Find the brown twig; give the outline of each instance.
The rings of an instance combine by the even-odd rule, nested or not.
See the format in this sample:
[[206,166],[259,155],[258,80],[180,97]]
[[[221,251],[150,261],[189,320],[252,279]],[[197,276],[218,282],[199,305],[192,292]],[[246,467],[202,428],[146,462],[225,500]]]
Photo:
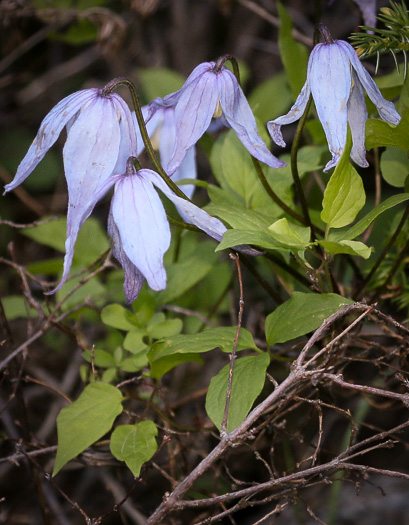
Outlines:
[[236,334],[231,354],[229,356],[230,360],[230,364],[228,382],[228,386],[227,390],[225,408],[222,422],[220,435],[224,437],[227,433],[227,422],[230,403],[233,379],[234,365],[237,356],[236,352],[241,325],[244,306],[243,289],[242,277],[241,273],[240,260],[238,254],[230,253],[230,258],[236,262],[238,274],[240,293],[238,317]]
[[369,386],[350,383],[344,380],[342,374],[319,373],[320,377],[331,380],[333,382],[345,388],[352,390],[363,392],[367,394],[376,395],[393,399],[400,401],[405,405],[409,407],[409,393],[402,394]]
[[54,480],[43,468],[34,458],[33,456],[26,453],[24,449],[20,447],[21,452],[23,456],[27,459],[33,464],[34,464],[38,471],[42,473],[45,480],[51,483],[54,487],[70,505],[78,511],[84,518],[87,524],[91,525],[92,523],[91,518],[87,514],[83,508],[76,502],[71,499],[59,486]]
[[[146,525],[153,525],[160,522],[170,512],[184,508],[208,506],[239,498],[243,498],[276,487],[281,487],[296,482],[303,482],[307,479],[323,473],[329,474],[344,467],[352,453],[362,454],[366,451],[358,451],[359,446],[351,446],[345,453],[322,465],[316,465],[304,470],[297,472],[231,493],[225,494],[208,499],[191,501],[181,500],[182,496],[190,489],[195,481],[207,470],[233,445],[244,437],[246,433],[258,418],[283,400],[289,399],[292,393],[301,387],[306,381],[310,381],[314,373],[318,377],[325,376],[324,371],[313,371],[307,370],[306,356],[317,340],[325,334],[330,326],[353,311],[364,311],[366,315],[370,312],[377,314],[376,308],[357,303],[346,306],[328,318],[316,331],[304,347],[296,360],[291,367],[289,375],[275,389],[272,393],[250,412],[242,424],[229,434],[222,436],[219,443],[190,473],[173,491],[156,510],[148,520]],[[342,385],[375,394],[386,395],[384,390],[363,387],[346,383]],[[365,444],[379,440],[404,427],[401,426],[379,435],[372,440],[368,439]],[[409,396],[400,394],[389,396],[406,403]],[[327,378],[335,381],[339,377],[333,374],[327,374]],[[378,448],[388,445],[384,443],[373,445]],[[391,471],[391,475],[400,475]],[[344,330],[344,335],[349,331]]]
[[[276,17],[255,2],[248,0],[237,0],[240,4],[252,11],[271,24],[276,27],[280,27],[280,19]],[[313,40],[296,29],[292,28],[292,34],[295,39],[309,47],[313,47]]]
[[59,219],[61,217],[57,216],[53,216],[43,220],[38,220],[27,224],[23,224],[15,223],[11,221],[2,219],[0,217],[0,225],[5,225],[9,226],[13,228],[20,229],[30,228],[40,226]]
[[83,308],[86,302],[81,303],[68,310],[55,319],[51,318],[51,316],[47,318],[40,329],[17,348],[2,361],[0,363],[0,371],[12,360],[37,340],[54,324],[59,324],[64,319],[73,313]]

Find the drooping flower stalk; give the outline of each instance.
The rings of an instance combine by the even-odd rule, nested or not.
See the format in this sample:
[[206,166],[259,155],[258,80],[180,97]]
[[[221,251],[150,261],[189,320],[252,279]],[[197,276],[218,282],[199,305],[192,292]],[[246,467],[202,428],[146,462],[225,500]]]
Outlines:
[[135,114],[141,136],[146,149],[154,165],[157,172],[171,189],[180,197],[187,199],[186,195],[182,192],[178,186],[170,179],[168,174],[164,170],[155,153],[147,130],[145,121],[139,96],[133,83],[128,78],[118,78],[111,81],[104,89],[108,89],[110,91],[121,85],[125,85],[130,92],[135,112]]

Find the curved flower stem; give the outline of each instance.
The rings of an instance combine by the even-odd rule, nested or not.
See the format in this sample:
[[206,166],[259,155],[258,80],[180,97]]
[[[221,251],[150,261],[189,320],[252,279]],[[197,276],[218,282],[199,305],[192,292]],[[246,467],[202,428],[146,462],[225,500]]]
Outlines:
[[182,229],[185,229],[197,232],[203,232],[198,227],[192,224],[187,223],[183,221],[176,219],[168,214],[167,213],[167,218],[170,224],[172,224]]
[[165,171],[156,157],[154,150],[147,131],[145,121],[142,112],[140,100],[139,96],[133,83],[128,78],[120,77],[113,80],[103,88],[104,93],[108,94],[114,89],[119,86],[122,85],[126,86],[130,92],[137,120],[145,147],[157,172],[162,178],[171,190],[178,196],[186,200],[190,201],[190,200],[171,179]]
[[321,37],[325,45],[333,44],[335,42],[334,41],[328,29],[324,24],[320,23],[319,23],[315,26],[314,37],[314,43],[315,45],[319,43]]
[[241,84],[240,79],[240,75],[238,63],[236,59],[233,55],[228,54],[219,58],[216,62],[214,69],[215,72],[219,72],[225,63],[225,62],[230,61],[231,65],[232,63],[233,72],[240,86]]
[[291,166],[291,172],[303,212],[305,222],[311,229],[311,234],[314,242],[316,239],[315,229],[310,217],[306,200],[299,175],[297,161],[299,147],[301,136],[312,102],[312,97],[311,94],[305,110],[298,124],[291,150],[291,158],[290,162]]
[[[391,249],[403,227],[409,215],[409,204],[408,204],[396,230],[386,246],[373,266],[370,272],[366,277],[361,286],[356,293],[355,300],[359,298],[374,275],[382,262]],[[406,253],[409,242],[407,242],[401,253],[396,260],[386,280],[382,286],[377,290],[376,296],[378,296],[383,289],[387,287],[399,267],[400,264]]]

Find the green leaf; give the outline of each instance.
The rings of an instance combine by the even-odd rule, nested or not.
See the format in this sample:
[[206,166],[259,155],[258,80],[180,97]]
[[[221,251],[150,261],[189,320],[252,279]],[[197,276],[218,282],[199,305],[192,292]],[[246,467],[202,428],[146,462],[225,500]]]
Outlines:
[[247,209],[244,205],[240,196],[234,193],[230,190],[223,189],[215,185],[209,184],[207,188],[209,197],[211,201],[210,206],[213,202],[216,205],[225,205],[236,206],[238,205],[242,208]]
[[368,259],[372,253],[372,249],[363,243],[358,241],[346,240],[342,240],[338,242],[328,241],[318,241],[318,244],[322,246],[326,249],[328,253],[333,254],[342,254],[357,255],[363,257],[364,259]]
[[143,329],[136,328],[129,331],[126,335],[123,343],[123,347],[127,350],[135,354],[142,352],[147,348],[147,344],[144,342],[143,338],[147,336],[147,330]]
[[116,381],[117,379],[117,368],[112,367],[105,370],[102,375],[101,381],[104,383],[112,383]]
[[376,218],[385,211],[405,201],[409,200],[409,193],[403,193],[401,194],[392,196],[372,210],[361,219],[354,225],[346,231],[331,232],[328,239],[332,241],[347,240],[351,240],[355,238],[365,231]]
[[147,420],[133,425],[121,425],[116,427],[111,437],[110,446],[110,450],[114,457],[120,461],[124,461],[132,473],[134,477],[138,477],[142,466],[145,462],[149,461],[155,453],[158,447],[155,437],[158,433],[156,426],[152,421]]
[[204,362],[200,355],[192,353],[188,353],[186,354],[176,354],[163,357],[156,360],[150,363],[151,369],[148,375],[153,378],[159,379],[167,372],[180,364],[187,362],[195,362],[201,364]]
[[63,261],[60,256],[59,258],[54,258],[36,262],[27,265],[26,267],[28,271],[34,274],[43,274],[48,275],[62,273],[63,265]]
[[[92,297],[93,303],[101,307],[106,301],[106,288],[96,277],[84,283],[71,295],[65,300],[62,306],[62,310],[67,311],[75,306],[84,302],[87,298]],[[56,297],[58,302],[65,298],[83,278],[85,276],[83,275],[70,278],[64,285],[62,289],[57,292]]]
[[[230,129],[228,133],[218,139],[212,149],[211,162],[215,176],[223,189],[228,191],[235,199],[225,199],[223,203],[235,205],[236,201],[243,207],[257,211],[272,218],[283,214],[282,210],[271,199],[265,190],[256,173],[251,157],[239,140],[234,131]],[[273,169],[263,165],[262,169],[268,182],[280,199],[292,206],[292,191],[291,187],[293,183],[291,172],[283,168]],[[268,139],[267,132],[260,127],[259,132],[267,143]]]
[[[11,173],[15,173],[22,158],[24,157],[32,143],[33,139],[32,131],[27,132],[25,127],[18,126],[4,126],[3,130],[0,136],[1,148],[1,158],[2,166]],[[48,192],[52,191],[63,172],[63,166],[62,157],[57,148],[51,148],[44,158],[23,183],[23,188],[31,193]]]
[[[199,353],[206,352],[218,347],[225,352],[231,352],[236,334],[237,328],[233,326],[231,327],[225,327],[207,328],[202,332],[195,334],[183,334],[177,335],[164,341],[158,341],[152,347],[148,355],[151,363],[163,357],[176,354]],[[259,350],[255,344],[252,335],[248,330],[241,328],[237,346],[237,351],[248,349]]]
[[387,147],[381,156],[380,166],[382,176],[386,182],[395,187],[404,187],[406,178],[409,174],[409,161],[407,153],[398,148],[392,147]]
[[53,471],[54,477],[66,463],[78,455],[106,434],[111,428],[115,419],[123,411],[122,402],[123,398],[121,392],[114,386],[99,382],[87,385],[79,398],[67,407],[62,409],[57,418],[58,446],[57,454]]
[[277,343],[281,343],[286,342],[308,333],[318,328],[324,320],[344,306],[348,304],[354,304],[352,301],[336,294],[321,294],[294,292],[290,299],[276,308],[272,313],[267,316],[265,326],[267,342],[271,346]]
[[144,327],[150,320],[154,314],[156,307],[156,299],[152,296],[152,292],[146,288],[142,288],[142,289],[138,297],[132,304],[132,308],[134,312],[135,318],[137,323],[140,327]]
[[[198,247],[197,253],[190,257],[184,258],[177,262],[166,265],[167,275],[167,285],[166,289],[158,293],[156,298],[159,304],[166,304],[173,301],[182,295],[204,278],[210,271],[217,260],[217,256],[214,252],[215,248],[213,243],[205,245],[203,242],[203,246]],[[211,252],[208,248],[211,247]],[[206,247],[206,250],[202,249]]]
[[[101,254],[109,249],[110,245],[106,234],[97,220],[91,217],[87,219],[80,231],[76,243],[74,255],[74,265],[79,263],[84,266],[87,266],[95,261]],[[66,218],[62,219],[54,220],[41,224],[33,228],[28,228],[21,230],[23,234],[39,243],[65,253],[66,226],[67,224]]]
[[60,218],[55,220],[51,217],[45,217],[45,219],[50,219],[50,221],[39,225],[34,228],[26,228],[21,230],[21,233],[27,237],[39,243],[52,248],[61,252],[65,252],[66,226],[66,219]]
[[366,123],[366,141],[365,145],[367,150],[377,147],[390,146],[394,146],[399,148],[406,152],[409,150],[408,138],[409,134],[409,108],[406,107],[401,114],[402,118],[400,123],[395,127],[393,127],[385,121],[376,119],[369,119]]
[[245,148],[241,144],[235,134],[229,132],[224,141],[221,153],[222,157],[221,163],[224,177],[229,187],[242,197],[245,207],[255,209],[257,205],[255,200],[258,196],[261,190],[265,193],[259,180],[255,172],[250,156]]
[[224,249],[243,244],[251,244],[263,248],[281,251],[287,251],[290,249],[283,245],[271,235],[263,231],[246,231],[235,229],[230,229],[225,232],[222,240],[215,250],[220,251]]
[[177,335],[181,332],[183,327],[183,323],[181,319],[175,318],[177,319],[168,319],[156,324],[148,324],[147,329],[150,336],[154,339],[161,339],[167,337],[171,337]]
[[282,3],[277,2],[277,5],[280,22],[278,41],[281,57],[289,82],[294,101],[302,89],[307,77],[308,51],[304,45],[296,41],[292,35],[292,30],[293,26],[291,18],[285,9]]
[[294,248],[305,249],[309,245],[311,233],[310,228],[290,223],[285,217],[271,224],[268,229],[272,236],[279,242]]
[[[248,101],[252,109],[255,116],[263,122],[265,122],[286,113],[291,105],[292,97],[288,87],[288,80],[285,73],[281,72],[268,79],[254,89],[248,97]],[[272,92],[276,95],[271,96]]]
[[122,306],[118,304],[112,304],[107,306],[102,310],[101,315],[101,319],[104,324],[118,329],[129,331],[135,329],[138,325],[134,314]]
[[[74,257],[74,262],[80,262],[85,265],[93,263],[103,252],[108,250],[110,245],[106,234],[97,220],[91,217],[84,224],[79,233],[76,243]],[[66,219],[64,218],[37,226],[37,227],[23,230],[24,234],[40,243],[65,253]]]
[[[94,352],[94,362],[97,367],[107,368],[116,366],[115,360],[111,354],[103,350],[95,349]],[[93,362],[92,361],[92,351],[87,350],[82,353],[83,358],[89,363]]]
[[223,203],[222,205],[215,205],[211,204],[206,207],[206,211],[213,216],[218,217],[229,224],[233,228],[244,230],[266,230],[271,223],[271,219],[267,217],[263,214],[257,211],[249,209],[243,206],[237,205],[231,205],[227,203]]
[[[325,142],[325,145],[303,146],[298,150],[297,159],[297,164],[300,178],[302,178],[305,174],[322,169],[325,163],[322,160],[323,154],[329,151]],[[280,156],[280,160],[286,162],[287,166],[283,168],[278,168],[282,171],[288,172],[288,177],[292,179],[291,170],[291,155],[286,153]]]
[[137,76],[140,82],[142,90],[147,101],[150,101],[157,97],[161,97],[162,98],[171,93],[178,91],[183,85],[185,80],[183,76],[172,70],[159,67],[153,67],[145,69],[139,69],[137,72]]
[[349,139],[349,147],[347,146],[334,172],[329,181],[324,193],[323,203],[323,209],[321,213],[321,219],[327,224],[329,228],[339,228],[350,224],[365,204],[366,197],[361,177],[349,162],[350,147],[352,143],[350,137],[350,133],[348,133]]
[[130,357],[123,360],[119,363],[119,368],[124,371],[132,373],[136,372],[149,365],[149,362],[147,356],[148,347],[146,347],[145,354],[139,354],[135,356]]
[[[266,371],[270,361],[269,354],[263,353],[256,356],[250,356],[236,359],[234,366],[231,396],[227,422],[227,432],[230,433],[243,422],[261,391],[264,385]],[[230,364],[228,364],[215,376],[211,380],[206,398],[206,411],[209,417],[218,429],[221,429],[224,414],[228,384]]]

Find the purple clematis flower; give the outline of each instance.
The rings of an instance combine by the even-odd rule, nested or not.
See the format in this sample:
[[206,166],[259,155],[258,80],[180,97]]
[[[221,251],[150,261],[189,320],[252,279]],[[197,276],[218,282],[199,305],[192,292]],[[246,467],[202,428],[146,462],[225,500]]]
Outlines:
[[347,123],[350,126],[353,144],[351,152],[351,159],[362,167],[367,167],[365,147],[365,124],[368,117],[364,96],[364,87],[371,100],[375,105],[381,118],[386,121],[396,125],[400,122],[401,117],[396,110],[394,104],[383,97],[375,83],[360,61],[353,47],[345,41],[339,40],[332,41],[326,28],[321,28],[326,42],[316,45],[310,55],[307,72],[307,80],[294,105],[287,114],[271,121],[267,125],[271,138],[280,146],[285,146],[281,131],[281,126],[298,120],[304,113],[311,93],[314,100],[319,119],[324,129],[332,159],[326,165],[324,171],[328,170],[337,164],[344,150],[347,136]]
[[[177,131],[174,107],[165,105],[161,99],[156,99],[147,106],[142,107],[142,111],[146,125],[148,134],[151,139],[154,148],[159,150],[160,157],[164,170],[168,173],[168,167],[175,145]],[[172,180],[176,183],[185,178],[197,179],[196,155],[195,146],[193,146],[187,151],[186,155],[178,168],[172,175]],[[137,156],[144,150],[144,145],[136,119],[134,111],[132,114],[137,132],[137,141],[138,145]],[[193,184],[182,185],[181,189],[190,200],[192,196],[195,188]]]
[[286,164],[277,159],[269,150],[259,134],[254,116],[235,75],[224,66],[219,67],[215,62],[206,62],[196,67],[179,91],[169,95],[163,99],[156,99],[149,107],[152,114],[159,110],[160,105],[167,107],[174,107],[174,115],[177,133],[172,155],[167,167],[167,172],[172,175],[180,166],[187,153],[196,143],[208,128],[213,117],[223,116],[230,127],[234,129],[238,137],[247,150],[256,158],[273,168],[282,167]]
[[114,173],[123,173],[126,168],[127,159],[136,153],[136,134],[130,110],[121,97],[114,93],[107,93],[102,89],[95,88],[77,92],[65,98],[54,107],[42,122],[38,134],[18,168],[16,175],[13,181],[5,186],[5,193],[14,189],[26,179],[43,158],[48,150],[56,141],[63,128],[67,127],[67,139],[63,150],[65,177],[67,181],[69,198],[67,218],[67,237],[65,245],[66,249],[62,280],[55,290],[47,293],[54,293],[60,289],[67,279],[73,258],[75,244],[79,230],[97,202],[109,188],[105,183]]
[[148,169],[142,169],[137,171],[130,160],[125,174],[112,176],[106,186],[115,184],[115,191],[112,200],[108,223],[108,231],[113,243],[113,253],[122,266],[125,274],[124,289],[126,299],[128,303],[136,299],[145,279],[153,290],[162,290],[166,288],[166,271],[163,264],[163,257],[170,245],[171,236],[170,229],[166,213],[155,187],[165,194],[175,205],[179,213],[186,222],[194,224],[206,233],[220,242],[226,229],[221,221],[209,215],[203,210],[186,200],[175,195],[157,173]]

